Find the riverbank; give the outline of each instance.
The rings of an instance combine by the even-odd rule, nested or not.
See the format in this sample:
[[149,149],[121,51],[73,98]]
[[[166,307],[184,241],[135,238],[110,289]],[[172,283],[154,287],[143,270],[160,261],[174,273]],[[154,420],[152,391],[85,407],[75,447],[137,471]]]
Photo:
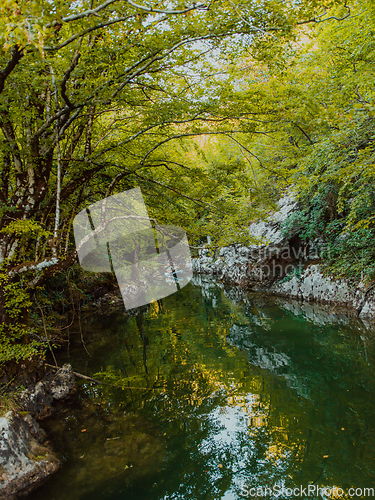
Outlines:
[[[308,304],[318,302],[334,306],[327,310],[325,324],[334,323],[335,310],[344,307],[350,312],[356,314],[371,329],[375,315],[375,289],[364,283],[354,284],[342,279],[338,280],[324,273],[324,265],[319,252],[319,242],[304,242],[294,233],[284,234],[282,228],[284,222],[292,212],[298,210],[298,204],[292,196],[285,196],[279,201],[278,209],[267,221],[254,223],[249,228],[254,241],[251,246],[233,245],[222,248],[215,252],[208,249],[200,250],[198,258],[193,260],[193,267],[197,277],[194,281],[199,282],[199,276],[214,275],[222,282],[238,286],[230,290],[230,300],[235,300],[234,295],[242,295],[241,291],[250,290],[267,295],[274,295],[288,299],[298,299],[287,306],[294,314],[303,315],[308,320],[316,316],[316,307]],[[0,419],[1,434],[0,441],[0,500],[21,498],[40,485],[59,468],[60,462],[38,422],[53,412],[53,406],[58,400],[63,401],[74,389],[74,375],[69,364],[60,370],[46,374],[42,380],[34,381],[21,395],[16,410],[6,412]],[[115,284],[105,282],[105,286],[97,287],[91,301],[82,298],[80,307],[83,312],[95,310],[100,314],[108,315],[122,305],[122,299]],[[140,311],[135,310],[125,314],[129,317]],[[200,285],[205,288],[203,280]]]
[[47,373],[43,378],[35,383],[29,383],[29,386],[15,396],[10,393],[2,396],[11,400],[12,409],[0,417],[0,500],[15,500],[24,497],[42,484],[52,474],[57,471],[61,463],[50,442],[46,433],[39,425],[39,421],[53,413],[55,403],[64,400],[74,392],[75,386],[74,374],[70,365],[65,365],[57,371]]
[[296,230],[284,235],[283,224],[290,214],[298,210],[298,204],[292,195],[282,197],[278,204],[278,210],[265,221],[250,224],[249,231],[255,243],[249,246],[233,245],[219,249],[215,252],[208,249],[199,250],[199,257],[193,260],[193,268],[196,274],[211,274],[228,283],[242,286],[248,289],[278,296],[305,301],[311,301],[347,307],[360,317],[371,320],[375,319],[375,289],[372,283],[356,283],[343,279],[337,279],[327,274],[321,254],[322,241],[301,241]]
[[[238,485],[244,481],[248,484],[274,483],[288,477],[288,486],[307,483],[318,476],[323,461],[326,473],[318,484],[346,487],[348,483],[368,486],[368,480],[373,471],[373,458],[374,329],[350,313],[348,308],[289,300],[260,293],[248,293],[244,287],[230,286],[201,274],[179,292],[151,305],[141,317],[124,316],[122,308],[108,316],[89,313],[81,318],[87,353],[78,342],[69,347],[69,360],[76,371],[121,387],[115,388],[111,385],[80,384],[79,399],[86,398],[91,402],[91,407],[69,406],[42,424],[59,452],[66,460],[64,467],[27,500],[84,500],[91,498],[139,500],[190,496],[199,500],[206,498],[208,493],[214,498],[240,498]],[[66,349],[56,354],[59,364],[67,361]],[[303,461],[303,474],[295,467]]]

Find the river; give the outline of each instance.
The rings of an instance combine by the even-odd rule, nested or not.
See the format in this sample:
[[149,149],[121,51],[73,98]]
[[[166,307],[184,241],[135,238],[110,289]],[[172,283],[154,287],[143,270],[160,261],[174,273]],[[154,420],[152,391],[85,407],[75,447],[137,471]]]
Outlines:
[[59,353],[58,363],[71,362],[75,371],[107,382],[107,386],[79,380],[77,396],[72,404],[61,407],[57,414],[41,423],[64,462],[63,467],[43,486],[29,496],[29,500],[233,500],[244,498],[351,498],[370,495],[375,483],[375,328],[333,308],[269,297],[223,286],[205,278],[196,278],[190,284],[172,296],[152,304],[138,315],[126,315],[122,309],[110,314],[87,314],[82,319],[83,347],[80,334],[72,337],[70,346]]

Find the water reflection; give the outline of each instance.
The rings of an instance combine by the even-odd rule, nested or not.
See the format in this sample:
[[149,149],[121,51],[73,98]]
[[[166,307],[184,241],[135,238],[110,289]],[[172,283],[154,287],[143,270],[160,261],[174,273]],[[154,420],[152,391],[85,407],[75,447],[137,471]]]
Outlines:
[[[306,486],[310,483],[332,487],[372,487],[375,474],[375,366],[374,332],[363,323],[332,309],[248,294],[237,288],[227,289],[210,281],[199,279],[161,303],[154,303],[142,313],[129,318],[120,313],[109,316],[87,316],[85,326],[85,336],[91,357],[78,345],[70,351],[69,359],[76,371],[100,378],[110,385],[81,384],[80,402],[44,424],[66,458],[65,467],[30,499],[127,499],[131,500],[218,499],[227,500],[245,498],[250,486]],[[271,493],[268,498],[283,498],[288,495]],[[68,361],[67,355],[62,353],[60,363]]]

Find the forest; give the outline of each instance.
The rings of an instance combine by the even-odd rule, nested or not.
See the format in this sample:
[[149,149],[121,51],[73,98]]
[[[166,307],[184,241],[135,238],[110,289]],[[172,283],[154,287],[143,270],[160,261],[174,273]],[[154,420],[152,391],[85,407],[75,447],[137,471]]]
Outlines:
[[47,332],[58,324],[66,325],[57,311],[71,308],[88,290],[110,280],[110,276],[85,272],[78,266],[72,226],[75,215],[90,204],[114,194],[140,186],[150,215],[163,224],[174,224],[185,229],[193,252],[208,240],[216,248],[235,243],[250,244],[249,224],[270,214],[281,195],[293,191],[302,208],[288,220],[284,230],[293,227],[302,239],[323,241],[326,271],[332,275],[370,284],[375,278],[375,158],[375,4],[370,0],[350,1],[211,0],[205,3],[160,2],[138,4],[132,0],[80,1],[44,0],[8,0],[0,5],[0,171],[0,316],[0,364],[13,367],[53,349]]

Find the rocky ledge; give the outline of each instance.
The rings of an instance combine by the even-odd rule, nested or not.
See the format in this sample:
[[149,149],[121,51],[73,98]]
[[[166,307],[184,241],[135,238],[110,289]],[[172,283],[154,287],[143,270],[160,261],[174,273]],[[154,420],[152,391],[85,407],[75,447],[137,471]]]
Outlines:
[[50,374],[33,386],[26,389],[20,396],[17,402],[17,412],[10,411],[0,418],[0,500],[13,500],[22,498],[39,486],[54,472],[59,468],[60,463],[53,451],[44,431],[40,427],[37,420],[49,415],[53,412],[53,403],[64,398],[74,390],[74,375],[70,365],[65,365],[55,373]]
[[256,291],[260,291],[275,295],[307,301],[312,301],[350,307],[360,318],[375,319],[375,290],[373,286],[362,283],[354,285],[343,279],[339,280],[329,276],[325,275],[320,257],[321,242],[316,240],[308,242],[301,240],[296,232],[285,235],[282,230],[283,223],[292,212],[298,210],[298,204],[293,196],[287,195],[280,199],[278,205],[278,210],[265,221],[250,224],[249,230],[254,243],[248,246],[234,245],[222,248],[215,252],[208,249],[199,250],[199,257],[193,260],[193,268],[196,274],[211,274],[226,282],[237,284]]

